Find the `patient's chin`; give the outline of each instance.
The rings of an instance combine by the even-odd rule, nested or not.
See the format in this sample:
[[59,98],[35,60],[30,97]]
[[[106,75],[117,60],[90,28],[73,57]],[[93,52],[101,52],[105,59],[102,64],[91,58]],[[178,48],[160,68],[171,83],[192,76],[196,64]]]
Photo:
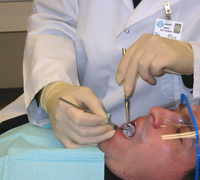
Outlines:
[[99,147],[105,154],[106,152],[107,151],[111,148],[109,147],[111,143],[110,142],[112,138],[107,140],[106,140],[100,143],[99,142]]

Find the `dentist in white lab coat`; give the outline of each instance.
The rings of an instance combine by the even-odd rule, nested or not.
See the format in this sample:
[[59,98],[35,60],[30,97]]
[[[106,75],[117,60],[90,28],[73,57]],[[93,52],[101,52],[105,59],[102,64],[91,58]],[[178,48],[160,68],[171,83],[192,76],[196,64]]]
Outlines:
[[[178,98],[180,94],[184,93],[189,96],[199,96],[200,86],[199,80],[200,76],[200,2],[196,0],[169,0],[171,11],[171,20],[184,23],[181,38],[182,43],[171,39],[153,36],[156,18],[165,19],[165,13],[162,0],[142,0],[135,10],[131,0],[34,0],[33,14],[28,20],[28,32],[24,56],[24,76],[25,104],[30,122],[40,126],[51,121],[56,137],[68,148],[74,148],[94,145],[111,137],[115,132],[111,126],[107,125],[107,113],[111,113],[111,121],[119,126],[126,122],[124,99],[124,93],[130,97],[130,120],[145,114],[154,106],[159,106]],[[58,100],[59,96],[64,98],[80,106],[85,104],[95,115],[86,113]],[[194,74],[193,95],[190,88],[185,87],[180,74]],[[122,48],[126,48],[127,52],[122,60]],[[42,105],[37,105],[36,98]]]

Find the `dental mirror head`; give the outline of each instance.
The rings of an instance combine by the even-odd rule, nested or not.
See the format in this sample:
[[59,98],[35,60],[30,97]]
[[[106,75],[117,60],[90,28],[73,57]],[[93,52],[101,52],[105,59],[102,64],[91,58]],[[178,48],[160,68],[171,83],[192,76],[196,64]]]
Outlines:
[[128,123],[129,124],[125,124],[125,125],[122,131],[123,131],[123,134],[128,137],[133,137],[135,133],[135,128],[132,124]]

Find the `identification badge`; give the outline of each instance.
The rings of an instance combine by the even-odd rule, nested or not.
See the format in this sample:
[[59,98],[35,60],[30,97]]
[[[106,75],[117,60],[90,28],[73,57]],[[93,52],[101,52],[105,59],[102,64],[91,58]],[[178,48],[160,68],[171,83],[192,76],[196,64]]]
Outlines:
[[157,19],[155,25],[154,35],[155,35],[168,38],[171,39],[181,40],[182,31],[183,27],[183,24],[184,23],[175,21],[162,19]]

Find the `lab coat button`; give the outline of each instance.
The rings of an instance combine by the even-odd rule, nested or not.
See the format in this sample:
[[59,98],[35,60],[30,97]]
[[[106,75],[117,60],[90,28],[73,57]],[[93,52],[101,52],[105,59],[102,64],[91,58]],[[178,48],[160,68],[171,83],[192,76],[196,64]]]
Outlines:
[[127,35],[130,31],[129,29],[125,29],[124,31]]

